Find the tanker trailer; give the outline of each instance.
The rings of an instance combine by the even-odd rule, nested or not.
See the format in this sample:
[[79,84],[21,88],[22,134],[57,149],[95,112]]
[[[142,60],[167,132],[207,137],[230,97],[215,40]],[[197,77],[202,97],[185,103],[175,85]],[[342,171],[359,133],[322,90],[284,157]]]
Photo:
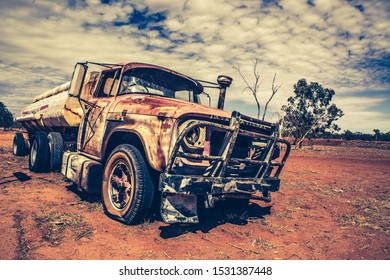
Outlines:
[[[64,149],[69,150],[75,150],[77,138],[78,129],[84,113],[82,106],[78,98],[69,95],[70,81],[43,93],[35,97],[32,103],[23,108],[21,114],[16,120],[21,123],[28,133],[26,139],[21,132],[17,132],[14,137],[13,144],[13,151],[14,155],[21,156],[29,155],[29,169],[34,172],[55,171],[60,171]],[[85,78],[81,94],[85,101],[89,99],[97,81],[99,72],[90,72]]]

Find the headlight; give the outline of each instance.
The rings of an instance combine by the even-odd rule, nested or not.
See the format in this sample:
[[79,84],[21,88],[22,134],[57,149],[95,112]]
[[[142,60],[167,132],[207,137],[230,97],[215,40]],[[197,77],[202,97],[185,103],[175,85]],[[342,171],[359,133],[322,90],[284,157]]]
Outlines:
[[197,143],[200,137],[200,129],[201,128],[197,127],[192,129],[185,135],[184,140],[185,140],[187,145],[191,146],[195,146]]
[[[194,127],[187,132],[183,139],[183,149],[184,149],[189,152],[193,152],[200,151],[204,149],[204,145],[206,133],[206,129],[203,127]],[[180,130],[183,130],[190,123],[195,122],[191,120],[185,122],[180,126]]]

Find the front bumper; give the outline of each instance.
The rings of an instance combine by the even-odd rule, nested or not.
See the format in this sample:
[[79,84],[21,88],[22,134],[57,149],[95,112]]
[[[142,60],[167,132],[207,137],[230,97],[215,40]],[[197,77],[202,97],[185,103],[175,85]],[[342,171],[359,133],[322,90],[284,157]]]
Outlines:
[[200,177],[180,175],[175,175],[163,173],[160,177],[160,191],[164,193],[179,194],[185,195],[194,194],[196,195],[205,194],[219,195],[236,193],[253,194],[257,191],[264,192],[275,192],[279,190],[280,184],[279,178],[237,178],[205,177]]

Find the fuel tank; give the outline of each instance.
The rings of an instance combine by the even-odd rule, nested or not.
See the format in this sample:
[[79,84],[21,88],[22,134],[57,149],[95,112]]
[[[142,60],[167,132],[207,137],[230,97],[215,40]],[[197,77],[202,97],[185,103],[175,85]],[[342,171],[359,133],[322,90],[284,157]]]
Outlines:
[[[21,115],[15,119],[22,124],[30,134],[35,131],[56,131],[62,133],[66,131],[76,131],[80,123],[84,113],[81,102],[76,98],[69,95],[70,82],[67,82],[33,98],[33,103],[28,105],[21,110]],[[98,74],[97,72],[91,72],[86,78],[83,86],[82,95],[84,99],[89,99],[96,82]]]

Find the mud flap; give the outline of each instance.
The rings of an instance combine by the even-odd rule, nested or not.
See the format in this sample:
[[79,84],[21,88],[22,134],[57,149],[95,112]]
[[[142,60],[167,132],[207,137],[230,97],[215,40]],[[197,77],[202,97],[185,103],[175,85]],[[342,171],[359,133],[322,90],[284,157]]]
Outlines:
[[161,210],[160,208],[162,218],[164,222],[169,224],[176,223],[199,223],[199,219],[197,215],[197,199],[196,195],[185,195],[177,194],[171,195],[163,194],[161,202]]

